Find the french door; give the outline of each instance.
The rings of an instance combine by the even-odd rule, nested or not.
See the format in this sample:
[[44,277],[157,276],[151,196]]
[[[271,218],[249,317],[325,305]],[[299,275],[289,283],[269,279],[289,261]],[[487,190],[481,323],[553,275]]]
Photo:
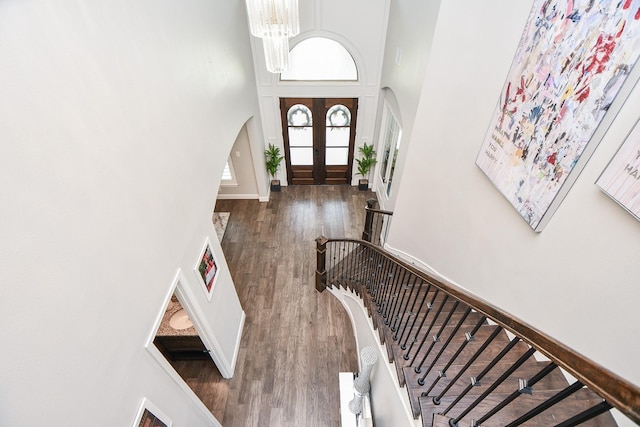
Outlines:
[[295,185],[324,184],[351,184],[351,175],[353,160],[357,106],[357,98],[281,98],[280,102],[286,164],[289,184]]

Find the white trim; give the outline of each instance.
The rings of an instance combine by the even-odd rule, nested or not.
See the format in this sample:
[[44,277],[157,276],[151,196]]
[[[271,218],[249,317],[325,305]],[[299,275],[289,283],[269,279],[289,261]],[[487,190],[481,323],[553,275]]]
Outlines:
[[[204,242],[198,258],[193,268],[196,279],[200,284],[202,289],[205,293],[208,300],[211,301],[213,293],[215,289],[216,284],[220,275],[220,265],[217,259],[213,250],[209,236],[205,236]],[[215,268],[210,289],[207,289],[207,284],[205,278],[203,278],[199,270],[199,267],[206,253],[207,248],[211,254],[211,258],[213,262]]]
[[[384,248],[395,255],[412,265],[424,270],[429,273],[445,280],[451,283],[455,283],[452,280],[447,278],[439,273],[434,269],[430,266],[421,260],[405,252],[400,250],[393,247],[387,243],[385,243]],[[461,286],[456,284],[457,286]]]
[[237,363],[240,347],[241,339],[245,323],[246,315],[243,309],[242,313],[240,326],[238,332],[236,339],[236,343],[231,363],[231,373],[235,372],[235,368]]
[[152,357],[167,373],[171,378],[185,394],[211,423],[214,427],[223,427],[221,423],[215,418],[211,412],[198,397],[179,374],[175,370],[156,347],[153,345],[147,348]]
[[151,356],[185,394],[211,422],[213,426],[222,427],[221,423],[213,416],[211,412],[198,397],[166,359],[153,342],[171,297],[174,293],[187,313],[206,348],[210,350],[210,356],[224,378],[231,378],[233,374],[233,365],[226,359],[219,343],[207,325],[201,321],[201,311],[197,305],[193,303],[194,298],[184,272],[179,268],[176,273],[151,330],[145,343],[145,347]]
[[140,404],[135,418],[132,427],[139,427],[144,410],[147,409],[155,416],[159,418],[167,427],[171,427],[173,423],[171,419],[154,404],[146,397],[143,397]]
[[[332,287],[326,289],[342,304],[350,319],[354,333],[358,355],[360,351],[360,345],[358,341],[358,335],[355,320],[351,311],[351,306],[345,303],[347,298],[355,302],[355,305],[361,310],[361,314],[367,321],[367,325],[375,341],[378,352],[383,356],[380,361],[386,374],[390,377],[395,387],[395,392],[402,403],[403,411],[407,420],[394,420],[394,425],[405,425],[415,427],[422,427],[422,422],[421,417],[414,419],[407,393],[399,384],[396,371],[394,364],[387,361],[387,350],[385,345],[380,342],[379,334],[375,329],[371,318],[360,297],[350,291],[345,290],[341,288]],[[360,370],[360,358],[358,358],[358,365]],[[375,414],[375,407],[372,412]]]
[[217,199],[222,200],[251,200],[260,199],[259,195],[254,193],[248,194],[228,194],[218,193],[217,198]]

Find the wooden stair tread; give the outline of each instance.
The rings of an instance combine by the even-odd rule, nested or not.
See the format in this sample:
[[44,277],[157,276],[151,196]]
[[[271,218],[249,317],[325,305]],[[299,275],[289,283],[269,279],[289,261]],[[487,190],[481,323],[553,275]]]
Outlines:
[[[555,425],[601,402],[603,400],[590,390],[583,388],[536,417],[528,421],[524,425],[530,427],[547,427]],[[522,394],[516,400],[483,423],[481,427],[502,427],[513,421],[533,408],[555,395],[557,391],[534,391],[532,395]],[[442,426],[443,418],[453,418],[462,413],[464,409],[474,401],[476,397],[465,396],[444,416],[435,417],[438,424],[434,424],[433,414],[442,413],[456,398],[452,396],[443,398],[440,405],[435,405],[430,397],[420,398],[420,405],[424,427]],[[497,393],[489,396],[461,420],[458,426],[469,426],[472,419],[478,420],[495,406],[508,397],[510,393]],[[613,427],[618,426],[610,413],[607,412],[580,425],[587,427]]]
[[[549,362],[537,362],[533,360],[528,360],[491,392],[495,394],[510,394],[518,389],[520,379],[529,379],[545,367]],[[405,368],[406,386],[414,416],[420,413],[420,407],[419,400],[423,397],[422,393],[427,391],[435,378],[431,379],[428,376],[424,386],[420,386],[417,382],[418,375],[410,368]],[[499,378],[511,365],[510,363],[498,363],[480,380],[479,384],[470,389],[467,396],[472,397],[478,397],[496,382]],[[569,385],[559,369],[556,369],[533,386],[534,392],[545,391],[551,391],[555,394]],[[471,384],[471,377],[476,377],[485,367],[472,365],[447,391],[443,399],[453,397],[464,391]],[[446,377],[438,382],[427,398],[437,396],[450,384]],[[454,373],[449,379],[454,379]]]
[[[499,327],[495,325],[482,325],[476,333],[473,341],[466,344],[449,369],[459,366],[463,366]],[[500,333],[493,341],[478,357],[474,363],[485,365],[492,360],[507,345],[508,341],[506,334]],[[464,335],[465,330],[461,330],[439,357],[433,369],[436,371],[442,369],[459,349],[466,339]],[[405,361],[404,356],[409,351],[410,341],[407,346],[407,350],[402,350],[401,343],[393,341],[391,347],[394,362],[398,365],[398,370],[399,374],[402,372],[400,368],[407,367],[413,358],[413,353],[409,359]],[[529,348],[525,343],[519,343],[510,351],[505,360],[515,360]],[[432,348],[430,354],[422,365],[424,369],[429,367],[440,350],[444,343],[442,342]],[[421,351],[416,358],[416,364],[420,361],[428,347],[428,346]],[[404,384],[404,378],[402,378],[400,383]]]
[[[440,394],[456,376],[467,362],[495,331],[501,328],[485,321],[476,331],[473,341],[466,343],[465,333],[470,333],[484,317],[476,312],[469,313],[462,324],[458,326],[468,306],[457,303],[426,283],[403,283],[395,281],[388,272],[379,270],[377,263],[371,263],[360,253],[354,252],[345,256],[341,263],[342,273],[332,275],[334,284],[350,290],[361,297],[381,341],[386,346],[388,362],[394,362],[400,386],[406,386],[414,418],[421,414],[424,426],[449,427],[449,416],[455,417],[484,392],[517,360],[528,350],[529,346],[522,342],[517,343],[502,360],[491,369],[447,415],[439,415],[435,411],[444,410],[470,383],[471,377],[475,377],[503,350],[510,340],[502,330],[475,361],[447,391],[440,406],[433,404],[432,397]],[[563,390],[568,384],[558,368],[533,386],[533,395],[522,394],[481,426],[503,426]],[[472,419],[478,419],[517,390],[520,378],[529,380],[550,362],[538,362],[531,356],[461,421],[460,426],[469,426]],[[601,402],[602,398],[584,388],[523,425],[528,426],[552,426]],[[582,425],[593,427],[617,426],[610,413],[607,412]],[[446,376],[439,378],[439,373],[464,344],[462,349],[447,369]],[[354,275],[350,269],[355,263],[364,268],[364,274]],[[424,385],[417,383],[426,374]],[[454,335],[443,350],[444,345],[455,331]],[[433,337],[437,333],[440,338],[434,342]],[[420,366],[420,372],[415,373],[415,366]],[[429,389],[429,396],[422,396]],[[406,343],[405,351],[400,347]],[[386,281],[379,285],[375,282]],[[386,301],[381,304],[375,301]]]

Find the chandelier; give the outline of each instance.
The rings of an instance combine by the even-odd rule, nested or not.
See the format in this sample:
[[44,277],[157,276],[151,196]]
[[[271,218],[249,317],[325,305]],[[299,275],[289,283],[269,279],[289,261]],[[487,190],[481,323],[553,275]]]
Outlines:
[[262,39],[267,70],[273,73],[280,73],[288,69],[289,61],[289,38],[299,35],[298,0],[246,0],[250,30],[252,35]]

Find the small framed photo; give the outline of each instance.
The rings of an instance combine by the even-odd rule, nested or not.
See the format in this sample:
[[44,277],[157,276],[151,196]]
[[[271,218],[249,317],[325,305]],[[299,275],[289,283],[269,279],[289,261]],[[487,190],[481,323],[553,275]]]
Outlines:
[[202,285],[208,300],[211,300],[214,287],[218,277],[219,265],[214,256],[209,237],[205,239],[204,245],[194,269],[197,277]]
[[144,397],[138,411],[133,427],[169,427],[172,425],[172,421],[153,404],[150,400]]

